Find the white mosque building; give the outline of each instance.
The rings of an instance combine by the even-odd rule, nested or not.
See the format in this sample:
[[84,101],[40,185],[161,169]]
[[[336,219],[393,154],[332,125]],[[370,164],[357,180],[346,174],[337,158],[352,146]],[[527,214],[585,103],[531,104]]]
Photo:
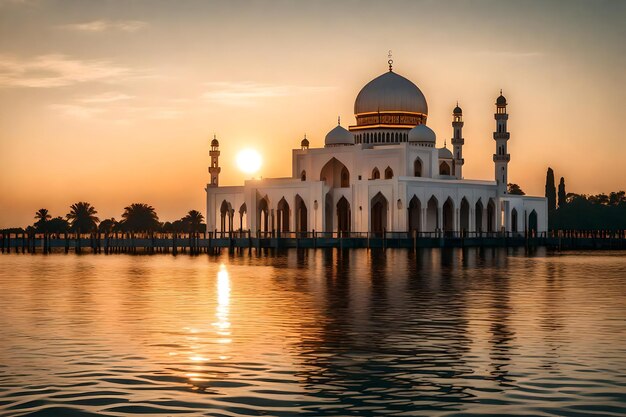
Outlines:
[[507,174],[510,157],[506,147],[511,134],[507,130],[507,102],[502,93],[496,100],[494,143],[494,178],[490,180],[472,180],[463,178],[463,115],[458,103],[452,113],[452,149],[436,147],[436,133],[427,126],[428,107],[424,95],[414,83],[393,71],[390,59],[389,71],[368,82],[357,95],[354,107],[356,124],[346,129],[340,123],[326,134],[324,148],[310,148],[306,138],[301,141],[300,148],[292,150],[292,175],[286,178],[269,178],[246,180],[243,186],[219,186],[219,142],[215,138],[211,141],[209,174],[212,181],[206,186],[207,208],[207,230],[227,233],[249,229],[252,235],[292,236],[294,232],[326,232],[326,236],[349,236],[348,232],[368,232],[377,235],[387,232],[419,233],[434,232],[452,235],[503,231],[515,233],[547,231],[547,202],[545,198],[507,194]]

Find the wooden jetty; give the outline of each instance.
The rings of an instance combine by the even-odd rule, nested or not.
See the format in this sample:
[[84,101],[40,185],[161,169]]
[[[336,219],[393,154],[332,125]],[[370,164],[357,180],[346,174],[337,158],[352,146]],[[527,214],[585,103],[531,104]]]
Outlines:
[[543,233],[479,232],[475,233],[455,232],[385,232],[381,233],[357,232],[334,233],[324,232],[289,232],[285,233],[240,231],[228,233],[214,232],[203,234],[168,234],[164,233],[144,234],[121,233],[111,234],[97,233],[76,235],[72,233],[58,234],[0,233],[0,253],[49,253],[53,252],[96,253],[112,254],[119,253],[168,253],[175,254],[182,253],[193,254],[218,252],[223,249],[234,250],[276,248],[403,248],[407,249],[457,247],[545,247],[562,250],[577,249],[626,249],[626,231],[558,231]]

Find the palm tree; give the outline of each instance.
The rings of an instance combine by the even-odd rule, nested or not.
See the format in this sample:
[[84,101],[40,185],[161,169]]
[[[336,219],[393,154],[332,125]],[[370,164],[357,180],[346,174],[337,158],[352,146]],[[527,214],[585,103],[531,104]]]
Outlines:
[[70,206],[70,211],[66,216],[70,224],[70,229],[80,234],[82,232],[91,232],[95,230],[99,219],[96,215],[97,213],[96,209],[87,202],[79,202]]
[[125,207],[122,216],[123,220],[122,221],[124,229],[133,232],[153,232],[160,229],[161,224],[159,222],[158,215],[153,207],[144,203],[134,203],[129,206]]
[[48,209],[42,208],[35,213],[35,217],[33,217],[37,220],[34,224],[35,228],[39,231],[46,231],[46,227],[48,220],[52,219],[51,218],[51,214],[50,216]]
[[203,223],[204,217],[199,211],[195,210],[190,210],[188,214],[181,219],[187,226],[190,233],[194,234],[201,231],[201,226]]

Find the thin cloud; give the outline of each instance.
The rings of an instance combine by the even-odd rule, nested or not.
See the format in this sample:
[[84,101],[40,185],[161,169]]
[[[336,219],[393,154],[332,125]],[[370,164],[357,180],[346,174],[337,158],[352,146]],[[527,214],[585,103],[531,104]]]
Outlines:
[[214,102],[223,104],[241,106],[250,105],[261,99],[265,99],[322,92],[331,90],[334,87],[320,86],[275,85],[271,84],[262,84],[250,82],[212,82],[206,84],[209,89],[201,95],[205,101]]
[[136,32],[148,26],[147,22],[136,20],[115,21],[101,20],[96,20],[94,21],[64,25],[60,27],[67,30],[97,33],[98,32],[111,31],[109,30],[128,32]]
[[504,58],[534,58],[544,56],[544,52],[534,51],[496,51],[482,50],[484,51],[479,51],[474,54],[481,56],[490,56]]
[[127,68],[114,65],[107,61],[89,61],[70,58],[64,55],[50,54],[35,57],[29,60],[6,56],[0,56],[0,86],[11,87],[20,87],[43,88],[59,87],[93,81],[107,81],[121,77],[131,75],[132,71]]
[[104,93],[78,99],[82,103],[110,103],[127,100],[134,98],[135,97],[123,93],[115,92],[106,92]]

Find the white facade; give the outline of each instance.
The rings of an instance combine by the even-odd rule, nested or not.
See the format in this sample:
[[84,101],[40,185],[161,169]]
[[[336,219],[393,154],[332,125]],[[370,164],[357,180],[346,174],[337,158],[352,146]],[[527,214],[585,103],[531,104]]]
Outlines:
[[[221,232],[250,230],[253,236],[259,232],[275,232],[283,235],[287,232],[409,232],[506,232],[547,231],[547,202],[545,198],[513,195],[507,194],[507,172],[510,155],[505,152],[509,134],[506,130],[506,100],[501,94],[496,103],[496,130],[494,134],[494,180],[467,180],[460,175],[463,164],[462,112],[458,105],[453,112],[453,154],[448,148],[435,148],[435,134],[426,126],[427,108],[424,96],[414,84],[393,72],[390,65],[390,71],[373,80],[362,89],[355,103],[356,124],[347,130],[338,125],[327,135],[324,148],[310,149],[305,138],[301,143],[301,149],[292,150],[292,177],[245,181],[243,186],[221,187],[213,176],[220,174],[213,158],[211,166],[212,184],[207,184],[207,230]],[[214,157],[218,148],[215,139],[211,144]]]

